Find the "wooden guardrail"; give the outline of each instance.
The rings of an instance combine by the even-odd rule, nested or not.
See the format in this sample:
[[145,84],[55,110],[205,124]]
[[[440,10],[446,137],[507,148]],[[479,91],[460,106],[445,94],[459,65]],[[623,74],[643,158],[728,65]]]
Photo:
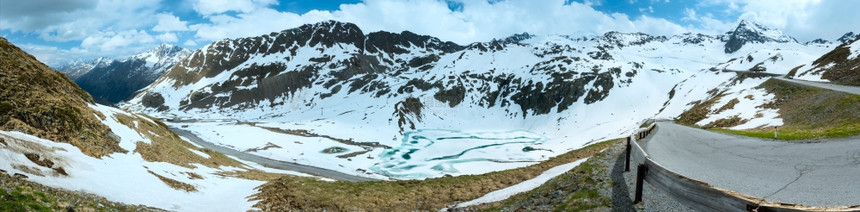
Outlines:
[[651,159],[637,141],[646,138],[657,130],[655,122],[648,127],[637,130],[634,134],[627,138],[625,171],[630,171],[631,164],[637,164],[637,175],[634,200],[634,205],[642,201],[642,189],[644,182],[667,194],[677,201],[699,211],[773,211],[779,212],[798,211],[860,211],[860,205],[833,207],[812,207],[795,204],[772,202],[759,198],[724,189],[714,187],[706,183],[686,177],[668,169]]

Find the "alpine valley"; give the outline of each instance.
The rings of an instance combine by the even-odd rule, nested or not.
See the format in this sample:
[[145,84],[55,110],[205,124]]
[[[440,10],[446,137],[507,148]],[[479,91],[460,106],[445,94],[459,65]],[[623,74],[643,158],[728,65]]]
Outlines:
[[[812,61],[840,45],[829,43],[802,44],[782,32],[745,20],[734,29],[722,35],[684,34],[667,37],[635,33],[608,32],[601,36],[519,34],[496,40],[462,45],[408,32],[364,32],[354,24],[327,21],[255,37],[220,40],[195,51],[121,107],[125,109],[179,122],[204,140],[241,151],[254,149],[253,154],[307,165],[324,167],[348,174],[381,179],[419,179],[452,175],[475,174],[530,165],[595,142],[628,135],[646,119],[677,117],[693,105],[720,95],[727,102],[737,96],[753,95],[755,98],[736,98],[749,107],[720,113],[699,125],[737,116],[745,121],[737,129],[760,128],[782,125],[777,110],[755,107],[772,101],[773,96],[756,87],[773,75],[785,74],[807,61]],[[812,72],[798,77],[820,81],[824,72]],[[247,133],[260,136],[249,139]],[[746,75],[736,71],[758,73]]]
[[[3,173],[22,173],[30,181],[64,189],[87,192],[126,204],[150,206],[170,210],[371,210],[375,208],[328,207],[316,201],[301,202],[303,196],[266,197],[270,188],[319,193],[351,190],[350,199],[325,199],[346,204],[357,204],[360,194],[375,195],[355,188],[385,189],[389,185],[399,192],[434,192],[400,187],[447,182],[476,182],[476,189],[463,185],[444,185],[444,199],[426,198],[426,206],[403,202],[403,210],[439,210],[530,179],[553,167],[579,164],[588,156],[570,159],[579,152],[631,134],[652,119],[670,119],[693,126],[731,130],[765,130],[794,124],[780,105],[784,100],[770,85],[779,77],[860,86],[860,36],[850,32],[841,37],[802,42],[776,29],[744,20],[724,34],[710,35],[688,33],[669,36],[654,36],[642,33],[607,32],[601,35],[539,35],[523,33],[484,42],[460,44],[410,32],[365,32],[353,23],[326,21],[258,36],[216,41],[193,51],[167,45],[121,60],[102,58],[87,62],[81,61],[54,68],[69,76],[60,75],[3,39],[0,92],[0,156],[9,163],[0,163]],[[485,180],[504,170],[532,170],[526,174],[498,181]],[[370,203],[383,209],[402,205],[382,201]],[[40,89],[17,89],[27,83],[40,83]],[[112,176],[143,180],[133,183]],[[384,201],[408,201],[399,196]],[[354,180],[368,184],[347,184]],[[324,182],[326,187],[312,187]]]

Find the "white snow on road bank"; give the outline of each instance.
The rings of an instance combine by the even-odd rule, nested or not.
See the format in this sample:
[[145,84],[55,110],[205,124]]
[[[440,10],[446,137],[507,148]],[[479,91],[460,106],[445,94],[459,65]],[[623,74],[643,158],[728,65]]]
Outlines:
[[573,169],[590,158],[584,158],[573,162],[554,167],[544,172],[540,175],[534,178],[527,180],[515,185],[491,192],[477,199],[455,205],[457,207],[462,207],[500,201],[508,198],[516,194],[528,191],[538,187],[553,178],[569,171]]
[[[4,138],[9,145],[0,149],[0,156],[6,160],[0,164],[0,168],[10,173],[21,173],[28,176],[27,180],[54,187],[75,191],[82,191],[98,195],[114,201],[130,204],[140,204],[175,211],[243,211],[251,209],[254,202],[249,202],[246,197],[256,192],[254,188],[265,182],[219,176],[213,173],[221,170],[210,168],[200,165],[195,170],[162,162],[146,162],[136,153],[123,154],[115,153],[100,159],[93,158],[84,154],[76,147],[69,144],[53,142],[18,132],[0,131],[0,137]],[[43,158],[50,158],[56,165],[64,168],[68,176],[59,175],[52,169],[40,166],[27,159],[23,153],[37,153]],[[171,188],[148,171],[185,183],[195,186],[199,191],[188,192]],[[196,173],[204,179],[192,180],[186,173]],[[30,169],[29,173],[20,169]]]
[[[241,171],[246,169],[227,167],[210,168],[199,164],[191,164],[194,168],[187,168],[163,162],[147,162],[135,150],[137,141],[151,142],[135,130],[118,123],[113,116],[119,114],[130,116],[134,115],[110,107],[99,105],[90,105],[107,117],[104,121],[120,139],[119,146],[129,152],[125,153],[113,153],[100,159],[91,157],[85,154],[77,147],[70,144],[50,141],[16,131],[0,131],[0,138],[4,139],[7,145],[0,144],[0,168],[10,174],[20,173],[26,175],[28,180],[48,186],[75,191],[82,191],[104,197],[109,200],[129,204],[140,204],[173,211],[244,211],[252,209],[256,201],[250,201],[246,198],[256,192],[255,188],[266,182],[224,176],[216,173],[223,171]],[[189,192],[172,188],[152,173],[193,186],[198,190]],[[55,164],[51,167],[43,167],[29,160],[24,154],[38,154],[40,158],[52,161]],[[62,167],[68,177],[53,169]],[[202,156],[207,154],[199,151],[194,153]],[[203,178],[198,179],[195,175]]]
[[[775,95],[769,93],[764,89],[759,88],[737,89],[732,88],[728,90],[723,97],[710,108],[712,114],[706,118],[696,123],[696,125],[703,126],[715,121],[723,119],[729,119],[736,117],[742,120],[748,120],[744,123],[736,126],[730,127],[730,129],[737,130],[758,128],[780,126],[784,124],[782,118],[779,117],[778,109],[764,108],[763,106],[774,101]],[[730,102],[737,99],[737,103],[729,109],[718,111],[723,107],[730,103]],[[761,80],[755,80],[756,82],[748,84],[760,83]]]

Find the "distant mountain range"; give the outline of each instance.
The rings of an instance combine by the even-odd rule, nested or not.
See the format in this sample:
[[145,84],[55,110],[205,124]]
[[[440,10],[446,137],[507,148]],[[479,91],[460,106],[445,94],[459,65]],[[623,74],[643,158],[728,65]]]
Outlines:
[[[468,129],[494,125],[504,128],[517,128],[553,119],[553,123],[538,131],[559,136],[565,127],[601,124],[597,121],[571,117],[609,117],[627,114],[629,119],[640,120],[655,116],[676,116],[688,108],[692,101],[705,99],[708,95],[703,91],[684,91],[698,93],[682,100],[667,94],[673,86],[705,71],[716,75],[721,70],[764,71],[783,75],[804,62],[814,60],[833,48],[827,45],[802,44],[782,32],[753,22],[743,21],[733,31],[717,35],[687,33],[668,37],[636,33],[609,32],[598,36],[536,35],[525,33],[503,38],[463,45],[409,32],[393,33],[384,31],[365,33],[353,23],[327,21],[254,37],[221,40],[205,46],[194,52],[122,106],[130,110],[171,117],[204,118],[227,118],[245,120],[272,120],[292,122],[308,119],[325,120],[317,130],[324,134],[351,137],[355,134],[330,130],[348,125],[356,130],[374,131],[381,136],[427,127]],[[607,105],[627,105],[631,98],[654,103],[655,108],[639,108],[635,114],[611,109]],[[702,87],[716,88],[727,81],[704,81]],[[342,114],[337,116],[318,118],[319,114]],[[390,139],[372,136],[363,139],[375,140]]]
[[99,58],[87,61],[74,61],[56,68],[55,69],[67,75],[72,79],[82,88],[91,94],[96,101],[103,104],[111,105],[127,99],[135,92],[151,83],[163,73],[189,54],[191,51],[177,46],[166,44],[162,44],[151,50],[137,54],[125,59],[119,60],[104,58]]

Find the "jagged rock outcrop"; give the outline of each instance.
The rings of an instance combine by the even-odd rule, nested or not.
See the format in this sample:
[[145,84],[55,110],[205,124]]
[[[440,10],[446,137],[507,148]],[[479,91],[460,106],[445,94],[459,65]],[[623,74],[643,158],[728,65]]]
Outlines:
[[844,44],[847,43],[851,42],[860,38],[860,34],[856,34],[853,32],[848,32],[836,40],[839,42]]

